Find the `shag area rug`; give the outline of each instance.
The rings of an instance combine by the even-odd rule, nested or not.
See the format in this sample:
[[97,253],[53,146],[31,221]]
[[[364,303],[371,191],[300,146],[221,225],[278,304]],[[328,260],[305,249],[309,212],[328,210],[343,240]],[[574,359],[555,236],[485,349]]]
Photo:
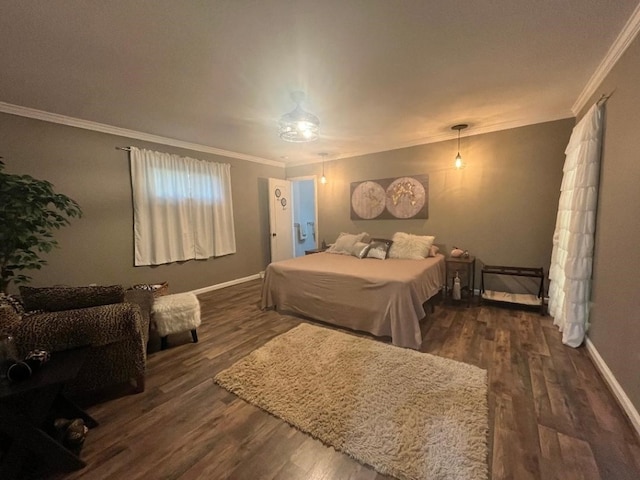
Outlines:
[[401,479],[485,480],[488,472],[487,461],[488,410],[486,371],[474,366],[316,326],[302,324],[273,339],[215,377],[217,383],[231,392],[331,446],[372,467],[379,472]]

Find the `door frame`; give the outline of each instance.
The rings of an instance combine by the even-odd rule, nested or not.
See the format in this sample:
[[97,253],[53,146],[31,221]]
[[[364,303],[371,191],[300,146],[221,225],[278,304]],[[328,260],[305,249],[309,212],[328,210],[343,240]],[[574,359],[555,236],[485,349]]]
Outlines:
[[[284,178],[268,177],[269,205],[269,238],[271,255],[270,262],[274,262],[274,251],[279,252],[278,248],[274,249],[274,241],[273,237],[280,233],[289,238],[289,242],[290,250],[285,258],[276,257],[278,261],[287,258],[295,258],[293,223],[293,218],[294,204],[292,196],[293,190],[291,180]],[[284,220],[289,223],[286,228],[286,233],[274,231],[282,227],[277,221],[277,215],[274,204],[273,191],[274,187],[277,187],[280,181],[283,189],[284,187],[283,183],[287,184],[286,188],[288,197],[287,204],[289,211],[289,219]]]
[[[295,205],[293,183],[297,181],[302,181],[313,180],[314,184],[314,212],[315,232],[316,236],[315,241],[315,247],[318,248],[319,244],[319,240],[321,237],[319,232],[318,217],[318,179],[317,175],[307,175],[305,176],[287,177],[286,180],[292,181],[292,186],[290,195],[292,199],[292,205]],[[292,210],[292,214],[294,219],[295,219],[296,210]]]

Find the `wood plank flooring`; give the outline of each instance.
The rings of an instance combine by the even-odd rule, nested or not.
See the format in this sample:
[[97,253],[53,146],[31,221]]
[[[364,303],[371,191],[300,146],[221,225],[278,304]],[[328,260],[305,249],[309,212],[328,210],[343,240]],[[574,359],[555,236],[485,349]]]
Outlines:
[[[389,478],[326,446],[218,387],[212,380],[215,374],[273,338],[305,320],[259,309],[260,281],[254,281],[201,295],[203,324],[198,331],[200,343],[192,344],[189,333],[169,337],[169,349],[149,353],[146,392],[128,395],[121,387],[92,400],[87,410],[101,425],[89,433],[81,456],[89,466],[70,474],[52,475],[50,479],[203,479],[380,480]],[[439,305],[422,323],[423,351],[476,365],[488,370],[490,419],[489,458],[491,479],[565,479],[639,480],[640,476],[640,446],[638,439],[584,350],[564,347],[550,318],[531,312],[487,306],[469,308]]]

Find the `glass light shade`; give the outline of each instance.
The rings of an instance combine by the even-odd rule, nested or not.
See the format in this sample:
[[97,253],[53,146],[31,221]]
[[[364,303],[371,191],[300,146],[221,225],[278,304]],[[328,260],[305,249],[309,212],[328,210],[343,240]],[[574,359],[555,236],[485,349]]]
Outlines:
[[319,137],[319,119],[314,115],[305,111],[298,105],[293,111],[282,116],[279,122],[279,136],[284,140],[290,142],[307,142],[315,140]]
[[327,183],[327,179],[326,178],[323,174],[320,180],[320,183],[324,185],[325,184]]
[[455,163],[454,164],[456,169],[460,169],[464,167],[464,164],[461,156],[460,153],[458,153],[455,159]]

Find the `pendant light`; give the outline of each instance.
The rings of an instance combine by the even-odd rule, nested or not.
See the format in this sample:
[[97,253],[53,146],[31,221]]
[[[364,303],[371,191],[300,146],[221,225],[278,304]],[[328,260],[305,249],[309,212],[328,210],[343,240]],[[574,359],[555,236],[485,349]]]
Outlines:
[[319,135],[319,121],[318,117],[302,109],[301,104],[305,97],[303,92],[297,91],[291,93],[291,98],[296,104],[296,108],[292,111],[282,116],[279,122],[279,137],[285,141],[299,143],[312,141],[317,139]]
[[320,179],[320,183],[324,185],[325,184],[327,183],[327,179],[325,175],[324,168],[325,159],[328,154],[327,152],[321,152],[318,154],[322,159],[322,175]]
[[464,168],[465,165],[460,154],[460,131],[467,128],[469,124],[459,124],[451,127],[452,130],[457,130],[458,132],[458,141],[457,156],[456,154],[454,165],[456,169],[460,169]]

